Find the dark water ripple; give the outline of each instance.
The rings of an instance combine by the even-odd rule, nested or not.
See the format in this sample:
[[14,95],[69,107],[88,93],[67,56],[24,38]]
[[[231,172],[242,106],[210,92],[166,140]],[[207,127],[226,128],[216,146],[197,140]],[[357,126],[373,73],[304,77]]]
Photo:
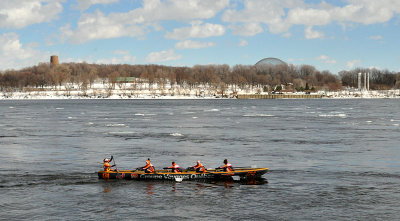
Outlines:
[[[400,151],[399,146],[400,118],[398,114],[400,103],[396,100],[361,100],[102,100],[98,101],[86,100],[0,101],[0,202],[0,219],[11,220],[134,220],[148,218],[158,220],[344,220],[399,220],[400,176]],[[263,177],[268,179],[258,185],[235,182],[226,183],[204,182],[160,182],[110,181],[98,180],[95,172],[101,168],[101,160],[110,154],[114,155],[119,169],[129,169],[141,166],[149,156],[157,168],[168,166],[173,159],[183,167],[191,166],[199,158],[209,169],[221,165],[223,159],[227,158],[236,166],[248,166],[271,167],[270,172]]]

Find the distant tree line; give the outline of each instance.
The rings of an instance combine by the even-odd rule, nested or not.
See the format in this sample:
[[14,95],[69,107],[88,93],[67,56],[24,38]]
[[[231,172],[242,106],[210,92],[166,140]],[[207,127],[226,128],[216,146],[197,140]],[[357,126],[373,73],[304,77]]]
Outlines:
[[[357,69],[350,71],[341,71],[339,75],[335,75],[328,71],[319,71],[314,67],[310,65],[302,65],[298,66],[290,65],[279,65],[275,66],[269,65],[260,66],[248,65],[236,65],[232,67],[225,65],[198,65],[191,67],[175,67],[156,65],[129,65],[125,64],[111,65],[80,63],[65,63],[52,67],[46,63],[41,63],[35,66],[26,68],[19,70],[9,70],[0,72],[0,88],[2,91],[11,89],[16,90],[22,90],[25,88],[32,88],[55,87],[63,85],[79,85],[82,89],[91,88],[93,83],[97,80],[110,83],[113,87],[119,77],[134,77],[151,84],[165,85],[167,83],[175,85],[194,87],[201,85],[217,88],[221,91],[225,90],[229,86],[242,88],[258,86],[264,89],[270,91],[287,86],[293,88],[293,90],[302,91],[311,89],[320,90],[329,90],[333,91],[341,89],[342,86],[357,87],[357,72],[368,72],[367,70]],[[400,74],[392,72],[377,70],[370,70],[371,89],[382,89],[399,88],[400,80]]]
[[[400,89],[400,72],[398,73],[392,72],[387,70],[369,69],[357,68],[350,71],[342,71],[338,73],[341,79],[343,86],[352,87],[356,88],[358,85],[358,73],[370,73],[370,90],[377,90]],[[364,75],[362,75],[362,83],[364,80]]]

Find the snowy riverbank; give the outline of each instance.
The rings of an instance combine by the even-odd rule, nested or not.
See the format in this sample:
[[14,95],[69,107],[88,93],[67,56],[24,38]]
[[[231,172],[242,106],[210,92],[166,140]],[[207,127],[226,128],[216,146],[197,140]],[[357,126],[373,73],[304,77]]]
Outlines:
[[[111,95],[108,96],[103,94],[83,94],[77,91],[71,92],[67,95],[61,91],[55,91],[47,91],[29,92],[22,92],[4,93],[0,93],[0,100],[4,100],[35,99],[219,99],[223,98],[228,99],[236,99],[236,96],[232,95],[225,96],[217,95],[200,95],[192,94],[176,95],[157,93],[153,93],[139,92],[131,94],[120,92],[122,91],[116,91]],[[342,91],[336,92],[317,92],[317,94],[324,94],[323,98],[332,99],[363,99],[386,98],[400,98],[400,92],[397,90],[391,90],[389,91],[381,91],[357,92]],[[244,93],[238,93],[241,94],[246,94]]]
[[[256,87],[241,89],[235,86],[226,87],[222,92],[220,88],[204,87],[196,87],[196,88],[172,86],[168,85],[161,87],[155,84],[151,85],[142,84],[138,87],[131,84],[120,84],[113,87],[107,87],[103,84],[97,83],[86,89],[73,85],[56,87],[23,89],[23,91],[4,91],[0,92],[0,100],[31,99],[212,99],[221,98],[236,99],[237,95],[246,94],[269,94],[262,91],[262,88]],[[323,98],[336,99],[367,98],[400,98],[400,90],[371,91],[345,90],[332,92],[320,91],[312,94],[322,95]],[[296,93],[286,93],[289,94],[304,94],[304,92],[298,92]]]
[[327,93],[321,92],[328,98],[335,98],[339,99],[341,98],[345,99],[350,98],[400,98],[400,90],[390,90],[370,91],[353,91],[341,90],[343,91],[331,92],[325,92]]

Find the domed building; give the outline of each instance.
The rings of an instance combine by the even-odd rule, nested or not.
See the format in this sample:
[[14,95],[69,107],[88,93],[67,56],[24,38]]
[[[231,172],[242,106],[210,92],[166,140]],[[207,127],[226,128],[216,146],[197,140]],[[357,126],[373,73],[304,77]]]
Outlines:
[[268,57],[270,58],[265,58],[257,62],[255,65],[258,66],[273,65],[271,66],[280,65],[286,65],[288,64],[283,61],[277,58]]

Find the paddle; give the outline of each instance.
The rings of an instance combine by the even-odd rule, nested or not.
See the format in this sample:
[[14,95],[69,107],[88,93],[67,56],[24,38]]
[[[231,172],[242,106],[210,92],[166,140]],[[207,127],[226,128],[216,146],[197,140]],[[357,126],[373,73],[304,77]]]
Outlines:
[[118,170],[115,159],[113,156],[114,155],[111,155],[113,162],[114,160],[114,165],[112,166],[115,166],[116,170]]
[[119,171],[116,164],[115,158],[112,156],[111,156],[114,162],[114,165],[116,169],[117,173],[117,179],[119,176]]

